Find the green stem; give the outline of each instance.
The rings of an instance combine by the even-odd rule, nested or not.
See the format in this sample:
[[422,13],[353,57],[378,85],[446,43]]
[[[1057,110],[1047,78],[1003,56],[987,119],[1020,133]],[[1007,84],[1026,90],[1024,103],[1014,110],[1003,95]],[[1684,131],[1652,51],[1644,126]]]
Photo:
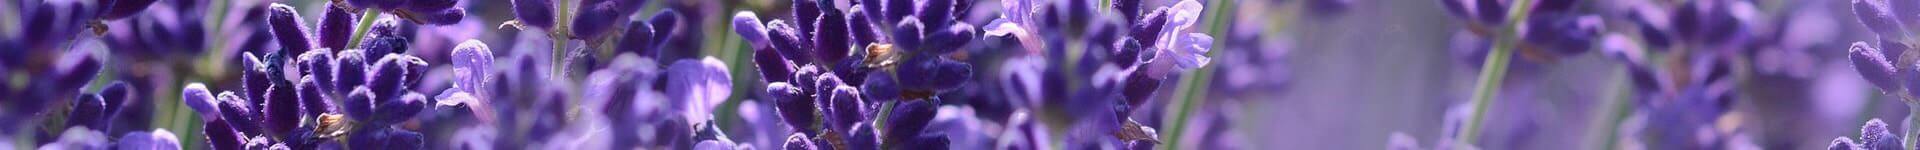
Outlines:
[[566,57],[568,39],[569,37],[569,29],[571,25],[572,19],[571,13],[574,8],[567,4],[573,3],[566,0],[560,0],[555,3],[556,7],[555,14],[556,19],[555,26],[550,30],[549,37],[553,46],[551,50],[552,56],[550,59],[550,71],[549,78],[556,79],[565,79],[563,67],[565,63],[564,57]]
[[1473,98],[1470,102],[1473,108],[1473,112],[1462,133],[1462,137],[1458,138],[1455,144],[1459,148],[1471,148],[1480,131],[1480,127],[1485,119],[1485,115],[1493,99],[1497,95],[1504,78],[1512,53],[1518,44],[1515,34],[1517,30],[1516,24],[1523,21],[1530,13],[1526,12],[1532,7],[1532,0],[1516,0],[1513,6],[1509,8],[1508,12],[1513,12],[1508,15],[1507,21],[1509,25],[1503,26],[1497,38],[1495,49],[1488,53],[1482,65],[1482,69],[1478,78],[1478,84],[1475,89]]
[[348,40],[347,49],[357,49],[359,44],[364,37],[368,34],[369,30],[373,24],[379,16],[380,12],[375,9],[365,9],[362,13],[358,22],[358,25],[354,28],[354,32],[353,37]]
[[[1904,149],[1914,149],[1916,146],[1916,142],[1920,142],[1915,139],[1918,133],[1920,135],[1920,131],[1915,131],[1911,128],[1902,129],[1903,133],[1902,143]],[[1909,115],[1904,120],[1907,126],[1911,126],[1915,125],[1920,122],[1920,120],[1913,119],[1916,117],[1920,117],[1920,104],[1914,103],[1908,103],[1909,109]]]

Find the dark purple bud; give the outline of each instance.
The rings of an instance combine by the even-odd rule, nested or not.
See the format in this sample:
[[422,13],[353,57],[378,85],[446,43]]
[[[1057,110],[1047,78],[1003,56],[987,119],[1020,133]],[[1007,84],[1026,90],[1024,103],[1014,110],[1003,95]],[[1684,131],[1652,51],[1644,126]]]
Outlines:
[[[67,41],[82,33],[86,21],[92,20],[99,8],[96,4],[78,0],[74,1],[31,1],[37,4],[38,9],[32,9],[24,15],[18,19],[27,24],[11,23],[19,26],[20,37],[15,37],[29,50],[54,50]],[[36,6],[26,1],[16,1],[17,7]],[[23,55],[0,55],[9,60],[18,60]],[[6,51],[14,51],[12,48]]]
[[909,52],[916,52],[922,48],[921,44],[924,37],[925,31],[924,27],[918,19],[908,18],[907,19],[901,20],[894,28],[892,37],[894,44],[896,50],[905,50]]
[[107,109],[104,101],[99,95],[91,94],[81,94],[76,98],[74,102],[69,103],[70,107],[65,125],[70,127],[75,126],[83,126],[92,129],[105,129],[103,124],[106,117]]
[[[1141,105],[1145,104],[1147,100],[1150,100],[1161,84],[1162,79],[1154,78],[1146,74],[1148,71],[1135,69],[1131,74],[1127,76],[1121,94],[1126,97],[1124,99],[1128,107],[1126,108],[1142,108]],[[1130,112],[1123,112],[1122,115],[1130,115]]]
[[368,8],[385,10],[389,10],[398,9],[406,5],[411,0],[345,0],[354,6],[358,8]]
[[1544,45],[1549,51],[1564,55],[1570,55],[1583,53],[1592,49],[1591,45],[1599,38],[1601,22],[1599,16],[1578,16],[1561,13],[1550,13],[1532,15],[1526,22],[1528,26],[1524,39],[1528,42]]
[[907,100],[903,101],[899,101],[891,111],[886,121],[884,135],[885,141],[905,141],[912,140],[920,134],[937,114],[936,105],[932,100]]
[[920,55],[910,58],[899,65],[896,72],[898,76],[905,77],[914,77],[912,78],[899,78],[902,87],[907,90],[936,91],[955,88],[961,85],[972,76],[971,65],[965,63],[942,59],[935,56]]
[[1828,148],[1828,150],[1850,150],[1863,149],[1851,139],[1844,136],[1833,139]]
[[[102,99],[104,109],[102,119],[113,120],[117,120],[128,113],[128,109],[145,110],[137,107],[151,107],[149,103],[142,103],[141,99],[136,99],[136,91],[132,86],[125,82],[115,81],[101,90],[98,94]],[[111,129],[113,123],[105,123],[100,129]],[[145,116],[142,111],[133,113],[142,113],[140,116]]]
[[417,14],[411,19],[417,23],[425,25],[447,25],[460,23],[462,19],[466,16],[466,12],[464,8],[452,8],[448,9],[433,11],[415,12],[420,14]]
[[845,138],[848,148],[854,150],[875,150],[879,149],[879,140],[876,133],[876,129],[868,122],[858,122],[850,130],[850,137]]
[[257,57],[250,52],[243,52],[241,67],[241,71],[243,84],[244,100],[248,100],[253,107],[265,103],[267,90],[273,85],[272,75],[277,75],[268,73],[266,68],[269,64],[263,62]]
[[554,22],[554,14],[553,10],[554,6],[551,0],[513,0],[513,7],[515,14],[515,19],[520,21],[522,24],[544,29],[552,27]]
[[242,134],[229,123],[225,120],[209,120],[203,129],[203,133],[202,134],[206,136],[206,143],[211,149],[232,150],[243,149],[245,141]]
[[811,53],[812,49],[806,46],[805,39],[800,38],[801,31],[794,28],[788,24],[783,20],[775,20],[768,23],[770,40],[771,46],[783,56],[797,65],[811,63],[813,58],[807,56]]
[[770,47],[765,48],[757,48],[754,53],[754,62],[764,82],[770,83],[775,82],[784,82],[791,81],[791,76],[796,68],[793,64],[784,58],[777,52]]
[[[335,61],[332,51],[325,49],[319,49],[300,55],[297,61],[300,74],[311,77],[320,83],[328,83],[329,81],[333,81],[333,65]],[[331,84],[318,84],[319,89],[315,90],[330,91],[333,89]]]
[[849,86],[853,86],[857,87],[865,83],[866,75],[877,69],[871,66],[866,65],[866,60],[869,56],[866,50],[862,49],[857,49],[847,58],[834,64],[833,72],[846,82],[842,82]]
[[84,86],[95,78],[102,69],[103,65],[102,61],[94,55],[93,51],[87,50],[73,50],[64,54],[58,63],[56,84],[55,89],[68,89],[68,90],[80,88]]
[[354,12],[346,10],[338,3],[332,2],[328,2],[319,21],[316,39],[320,42],[320,47],[329,49],[340,50],[346,49],[358,17]]
[[818,1],[819,0],[793,0],[791,3],[792,12],[797,20],[794,24],[798,25],[799,37],[803,37],[803,39],[811,38],[816,32],[815,26],[823,12]]
[[261,129],[258,112],[253,107],[254,105],[247,104],[246,100],[231,92],[224,92],[219,95],[219,106],[222,111],[222,119],[233,125],[234,129],[243,133],[260,133]]
[[103,6],[109,6],[100,14],[100,19],[105,20],[115,20],[131,16],[139,13],[147,8],[157,0],[109,0],[101,2]]
[[852,49],[849,33],[850,34],[845,14],[834,12],[819,15],[814,25],[816,29],[813,35],[812,41],[816,49],[814,56],[821,62],[838,62],[847,57]]
[[844,130],[853,128],[855,124],[866,120],[867,112],[867,106],[860,97],[860,90],[849,86],[840,86],[833,89],[826,103],[832,107],[827,107],[835,119],[833,123],[836,130]]
[[1900,84],[1894,79],[1896,70],[1891,61],[1884,57],[1880,50],[1874,48],[1868,45],[1864,42],[1854,42],[1849,50],[1849,57],[1852,61],[1852,64],[1867,81],[1884,91],[1893,91],[1900,90]]
[[946,29],[934,32],[923,41],[926,54],[931,54],[936,55],[950,53],[962,49],[960,48],[973,41],[978,37],[978,33],[973,25],[965,23],[957,23],[946,27]]
[[[946,26],[954,20],[953,11],[954,0],[926,0],[918,15],[921,22],[931,27],[939,27]],[[1084,9],[1091,9],[1089,8],[1081,8]]]
[[410,42],[406,38],[401,32],[402,28],[400,21],[393,18],[382,18],[374,22],[374,25],[368,29],[367,34],[361,41],[361,43],[357,43],[359,48],[363,49],[366,55],[375,57],[382,56],[389,54],[403,54],[408,50]]
[[1129,37],[1124,37],[1115,43],[1111,58],[1111,59],[1116,65],[1124,67],[1133,66],[1139,63],[1142,52],[1146,50],[1139,41]]
[[265,123],[267,131],[277,135],[282,135],[291,133],[300,125],[304,106],[296,94],[297,93],[293,85],[285,84],[276,84],[268,89],[267,101],[262,109],[263,114],[262,118]]
[[735,13],[731,21],[734,33],[740,36],[744,40],[748,42],[754,48],[766,47],[768,43],[767,35],[765,27],[758,18],[757,15],[750,11],[741,11]]
[[880,37],[880,29],[875,27],[875,17],[870,17],[876,12],[870,12],[870,9],[863,9],[863,7],[879,7],[876,5],[857,5],[848,12],[848,22],[850,31],[854,39],[854,50],[857,51],[863,50],[865,46],[883,41]]
[[882,73],[867,74],[867,76],[860,88],[864,90],[864,92],[860,92],[870,101],[888,101],[900,99],[900,88],[898,84],[890,74]]
[[346,104],[342,105],[348,117],[361,121],[371,121],[373,116],[375,100],[377,98],[374,94],[372,90],[365,87],[356,87],[350,92],[342,102]]
[[1891,7],[1887,0],[1853,0],[1851,4],[1855,15],[1859,21],[1882,38],[1903,39],[1906,35],[1906,31],[1899,17],[1892,11],[1896,8]]
[[905,20],[907,18],[915,18],[911,16],[918,11],[919,7],[915,3],[913,0],[890,0],[885,4],[886,10],[885,15],[886,19],[893,22],[897,22]]
[[1861,127],[1861,137],[1862,145],[1864,148],[1876,150],[1891,150],[1902,149],[1902,144],[1899,135],[1892,133],[1892,130],[1889,130],[1888,125],[1879,119],[1876,118],[1868,121],[1866,124]]
[[767,92],[776,102],[776,110],[780,112],[780,116],[791,128],[807,133],[816,133],[812,126],[815,124],[814,115],[816,110],[813,99],[809,96],[801,92],[799,88],[792,85],[786,82],[775,82],[767,85]]
[[1502,4],[1502,1],[1498,0],[1477,0],[1476,4],[1477,4],[1476,8],[1478,16],[1483,23],[1490,24],[1499,24],[1504,21],[1507,13],[1505,9],[1508,9],[1506,4]]
[[1149,45],[1152,43],[1158,43],[1159,35],[1163,30],[1165,28],[1171,14],[1166,8],[1158,8],[1146,15],[1137,23],[1131,27],[1132,31],[1129,32],[1131,37],[1144,45]]
[[816,148],[812,142],[807,138],[806,134],[800,133],[794,133],[787,137],[785,142],[783,145],[783,150],[816,150]]
[[426,107],[426,96],[416,93],[408,93],[398,99],[390,100],[379,104],[374,111],[373,119],[368,123],[377,126],[396,124],[412,118]]
[[454,8],[458,2],[457,0],[409,0],[405,6],[406,10],[414,12],[438,12],[451,9],[449,8]]
[[190,83],[182,89],[182,95],[180,99],[187,107],[192,109],[198,113],[206,121],[219,120],[221,113],[218,107],[218,102],[212,93],[208,90],[204,84],[198,83]]
[[407,65],[406,55],[388,54],[374,64],[373,68],[369,68],[370,74],[366,77],[369,79],[366,84],[369,89],[378,97],[385,97],[380,99],[376,99],[374,103],[378,104],[387,101],[397,98],[407,90],[405,86],[407,75],[409,71]]
[[654,43],[655,30],[651,24],[647,22],[638,20],[635,20],[628,23],[627,28],[622,37],[621,41],[618,46],[618,50],[624,52],[630,52],[645,56],[655,56],[657,51]]
[[339,52],[335,59],[333,67],[333,87],[335,93],[348,92],[354,90],[353,88],[363,85],[367,82],[367,70],[368,64],[366,57],[368,56],[363,50],[347,50]]
[[[653,29],[652,40],[650,45],[658,47],[662,45],[672,44],[672,40],[677,40],[672,38],[680,28],[678,28],[682,19],[679,13],[670,9],[665,9],[650,18],[648,22]],[[653,51],[653,54],[646,54],[664,58],[671,56],[670,53],[686,53],[683,51],[691,51],[689,50],[679,50],[660,48]]]
[[399,62],[407,71],[403,77],[405,82],[402,86],[404,91],[406,87],[415,87],[419,85],[421,81],[423,81],[430,69],[426,61],[418,57],[410,55],[403,55]]
[[[271,27],[271,32],[280,44],[282,48],[293,54],[302,54],[315,47],[312,41],[307,34],[308,28],[294,7],[283,4],[275,3],[270,6],[268,18],[268,23]],[[364,2],[369,0],[360,0]]]
[[320,86],[326,85],[314,78],[325,75],[309,75],[302,78],[298,84],[297,92],[297,96],[300,100],[303,106],[303,117],[312,118],[317,118],[321,115],[327,113],[332,113],[334,107],[331,103],[332,101],[325,92],[325,88]]
[[622,19],[626,19],[627,13],[620,13],[620,8],[616,8],[612,2],[599,2],[599,4],[588,4],[588,6],[580,6],[580,13],[574,17],[574,38],[597,38],[611,30],[613,25]]
[[814,85],[817,85],[818,77],[826,72],[816,65],[808,64],[800,67],[794,74],[791,83],[802,91],[801,93],[808,95],[807,99],[813,99],[812,95],[818,90],[813,89]]

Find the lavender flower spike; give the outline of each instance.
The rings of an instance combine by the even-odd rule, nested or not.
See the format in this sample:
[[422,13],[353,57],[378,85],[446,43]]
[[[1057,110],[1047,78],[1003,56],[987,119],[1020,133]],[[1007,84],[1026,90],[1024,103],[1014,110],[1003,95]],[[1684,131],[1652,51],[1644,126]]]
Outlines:
[[1849,49],[1849,56],[1855,69],[1869,82],[1884,91],[1893,91],[1900,90],[1900,86],[1894,78],[1896,72],[1894,67],[1889,60],[1882,55],[1880,50],[1872,47],[1864,42],[1855,42]]

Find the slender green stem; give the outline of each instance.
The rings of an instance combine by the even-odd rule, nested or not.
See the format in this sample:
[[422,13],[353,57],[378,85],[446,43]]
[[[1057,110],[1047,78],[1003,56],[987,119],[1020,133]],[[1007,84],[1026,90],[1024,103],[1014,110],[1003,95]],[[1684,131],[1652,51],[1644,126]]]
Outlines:
[[[1916,136],[1920,136],[1920,131],[1915,131],[1911,128],[1905,128],[1907,129],[1902,129],[1903,133],[1903,142],[1904,149],[1913,149],[1916,147],[1915,143],[1920,141],[1915,140]],[[1916,120],[1915,117],[1920,117],[1920,104],[1912,103],[1908,103],[1909,109],[1909,116],[1903,119],[1907,126],[1912,126],[1917,124],[1915,123],[1920,123],[1920,120]]]
[[1478,78],[1478,84],[1475,89],[1473,98],[1470,102],[1473,108],[1473,112],[1463,129],[1462,137],[1457,138],[1455,145],[1459,148],[1471,148],[1480,131],[1480,127],[1485,119],[1485,115],[1492,101],[1496,96],[1504,78],[1512,53],[1518,45],[1515,35],[1517,28],[1516,24],[1523,21],[1530,13],[1526,12],[1532,7],[1532,0],[1516,0],[1513,6],[1508,9],[1510,13],[1507,19],[1508,25],[1502,27],[1497,39],[1495,49],[1488,53],[1482,65],[1482,69]]
[[364,37],[368,34],[369,30],[373,24],[379,16],[380,12],[375,9],[365,9],[362,13],[358,22],[358,24],[354,29],[354,36],[348,40],[347,49],[357,49],[359,44]]
[[573,18],[571,13],[574,8],[569,5],[571,2],[567,0],[558,0],[556,4],[555,16],[557,21],[553,23],[556,25],[550,30],[549,37],[553,45],[550,60],[550,71],[549,78],[556,79],[566,79],[563,67],[566,63],[565,60],[566,54],[568,50],[566,45],[570,36],[569,30]]

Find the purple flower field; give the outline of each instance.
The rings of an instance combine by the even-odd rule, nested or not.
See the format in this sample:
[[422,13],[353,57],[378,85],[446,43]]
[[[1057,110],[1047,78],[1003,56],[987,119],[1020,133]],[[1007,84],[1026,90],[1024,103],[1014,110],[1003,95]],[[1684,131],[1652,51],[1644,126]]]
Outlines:
[[1380,149],[1407,150],[1540,149],[1616,150],[1663,149],[1805,149],[1862,150],[1920,150],[1920,52],[1920,6],[1920,0],[14,0],[0,3],[0,150],[21,149],[481,149],[697,149],[710,150],[797,149],[805,150],[952,149],[1076,150],[1087,149]]

